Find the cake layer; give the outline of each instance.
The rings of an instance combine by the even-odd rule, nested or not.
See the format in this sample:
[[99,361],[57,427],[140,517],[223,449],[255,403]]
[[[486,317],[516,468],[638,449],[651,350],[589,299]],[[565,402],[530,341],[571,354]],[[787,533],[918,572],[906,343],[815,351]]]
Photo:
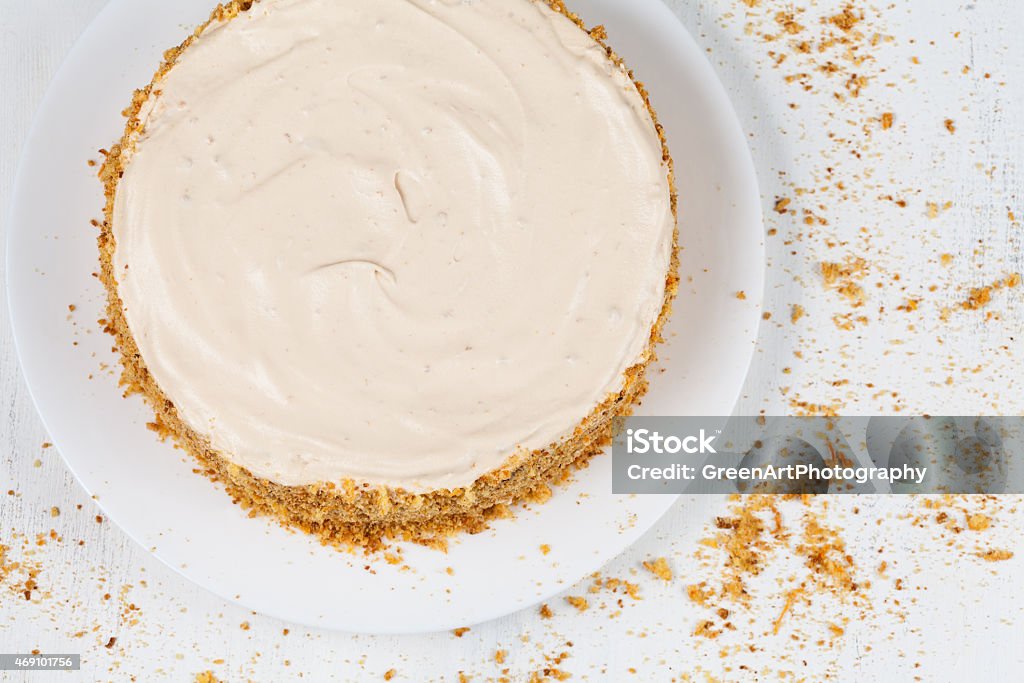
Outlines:
[[626,369],[646,359],[653,324],[662,310],[675,230],[668,173],[651,115],[627,73],[608,58],[604,49],[565,16],[531,0],[480,1],[378,0],[263,0],[234,19],[207,27],[156,84],[117,188],[113,213],[114,267],[124,314],[147,369],[183,419],[228,459],[277,484],[294,485],[349,479],[419,491],[466,486],[519,451],[544,448],[567,437],[602,402],[622,388]]

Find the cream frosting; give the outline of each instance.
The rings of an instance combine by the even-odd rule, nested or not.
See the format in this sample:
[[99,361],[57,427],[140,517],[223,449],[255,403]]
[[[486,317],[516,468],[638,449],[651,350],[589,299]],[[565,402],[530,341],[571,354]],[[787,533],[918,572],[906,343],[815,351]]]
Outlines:
[[567,436],[597,405],[622,388],[626,369],[643,359],[652,326],[662,306],[674,231],[667,172],[651,117],[630,78],[585,31],[542,3],[526,0],[262,0],[237,18],[209,26],[162,79],[144,109],[144,127],[115,193],[115,271],[127,321],[149,371],[185,421],[234,462],[285,486],[350,479],[420,491],[468,485],[521,449],[543,448]]

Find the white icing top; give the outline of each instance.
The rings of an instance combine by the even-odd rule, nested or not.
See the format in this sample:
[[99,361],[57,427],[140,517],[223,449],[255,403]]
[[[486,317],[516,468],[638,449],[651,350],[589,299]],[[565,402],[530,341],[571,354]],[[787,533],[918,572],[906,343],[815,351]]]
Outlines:
[[180,57],[144,108],[144,129],[117,189],[114,213],[115,267],[127,320],[149,371],[183,418],[229,458],[255,474],[286,485],[352,479],[422,491],[468,485],[521,449],[543,448],[564,437],[607,396],[622,389],[624,371],[641,359],[663,299],[674,226],[666,168],[652,120],[632,82],[595,41],[565,17],[532,0],[263,0],[234,20],[210,26]]

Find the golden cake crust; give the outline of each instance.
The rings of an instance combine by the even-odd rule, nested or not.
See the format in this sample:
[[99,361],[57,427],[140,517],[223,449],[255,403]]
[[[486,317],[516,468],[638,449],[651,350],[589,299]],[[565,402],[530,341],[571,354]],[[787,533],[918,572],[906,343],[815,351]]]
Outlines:
[[[113,231],[114,199],[119,179],[142,125],[139,113],[183,51],[213,22],[230,20],[253,6],[253,0],[237,0],[215,7],[210,18],[178,46],[164,52],[163,61],[150,84],[135,92],[131,103],[123,113],[127,121],[121,140],[108,151],[99,173],[105,192],[104,219],[98,241],[102,281],[108,297],[104,329],[114,337],[123,368],[121,383],[127,394],[141,393],[156,415],[150,426],[164,438],[169,436],[199,462],[203,474],[222,484],[234,500],[253,515],[270,515],[285,525],[316,535],[323,543],[376,550],[389,538],[442,546],[449,535],[462,531],[474,533],[485,529],[489,520],[510,514],[510,506],[524,501],[542,502],[550,496],[549,484],[563,483],[575,468],[583,466],[611,440],[613,418],[628,415],[647,389],[646,368],[652,362],[678,286],[678,228],[674,228],[670,264],[666,274],[664,303],[653,325],[642,358],[625,372],[619,394],[611,395],[578,424],[571,435],[542,449],[511,456],[502,466],[483,475],[468,487],[414,493],[401,489],[346,480],[342,483],[326,482],[300,486],[287,486],[256,476],[210,446],[209,441],[184,422],[148,370],[127,323],[112,263],[116,246]],[[664,135],[645,88],[628,72],[654,121],[667,171],[673,216],[677,218],[677,200],[672,162]],[[562,0],[540,0],[575,23],[603,47],[612,63],[625,66],[606,42],[606,33],[601,25],[588,30],[578,16],[569,11]]]

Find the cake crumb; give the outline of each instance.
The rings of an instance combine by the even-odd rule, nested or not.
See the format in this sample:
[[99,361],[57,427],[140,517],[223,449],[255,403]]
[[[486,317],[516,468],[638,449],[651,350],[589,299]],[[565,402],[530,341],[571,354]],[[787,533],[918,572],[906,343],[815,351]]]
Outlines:
[[849,257],[843,263],[831,262],[821,262],[819,266],[825,287],[836,291],[854,307],[861,307],[866,301],[866,295],[862,287],[857,281],[863,278],[868,272],[868,263],[861,257]]
[[701,582],[701,583],[688,586],[687,589],[687,597],[693,602],[702,606],[707,606],[709,600],[712,596],[712,592],[708,590],[706,582]]
[[452,631],[456,637],[461,638],[463,635],[471,630],[469,627],[459,627]]
[[978,553],[979,557],[989,562],[1005,561],[1014,557],[1014,553],[1011,551],[1003,549],[994,549]]
[[977,310],[986,306],[991,302],[992,296],[992,286],[985,286],[971,289],[966,300],[961,303],[961,307],[966,310]]
[[541,618],[548,619],[553,616],[553,612],[547,604],[542,604],[539,609],[539,613]]
[[791,609],[796,598],[803,590],[802,586],[798,588],[787,592],[784,604],[779,614],[773,623],[773,635],[778,635],[782,623],[786,615]]
[[649,571],[659,578],[667,582],[671,581],[673,578],[673,574],[668,564],[668,563],[665,557],[660,557],[652,562],[650,561],[644,561],[643,566]]
[[917,310],[924,299],[918,298],[907,298],[902,304],[897,307],[897,310],[907,312],[912,312]]
[[383,674],[384,681],[389,681],[393,679],[397,672],[396,669],[392,668],[388,670]]
[[543,555],[547,555],[550,553],[551,549],[550,545],[546,544],[543,544],[539,546],[540,550]]
[[589,609],[589,603],[586,598],[575,596],[569,596],[564,599],[579,611],[583,612]]
[[721,630],[714,628],[714,622],[710,620],[703,620],[695,627],[693,634],[694,636],[712,639],[716,638],[721,634]]
[[981,531],[990,528],[990,520],[986,515],[979,513],[967,516],[967,524],[969,529],[973,531]]

